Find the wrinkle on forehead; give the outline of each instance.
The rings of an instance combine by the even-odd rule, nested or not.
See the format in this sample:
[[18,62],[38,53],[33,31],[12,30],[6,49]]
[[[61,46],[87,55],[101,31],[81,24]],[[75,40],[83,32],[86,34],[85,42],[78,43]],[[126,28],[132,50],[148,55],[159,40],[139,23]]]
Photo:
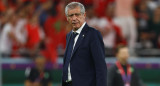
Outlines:
[[82,12],[81,11],[80,7],[76,6],[78,7],[71,9],[69,7],[68,11],[68,15],[70,12],[74,12],[70,14],[78,13]]

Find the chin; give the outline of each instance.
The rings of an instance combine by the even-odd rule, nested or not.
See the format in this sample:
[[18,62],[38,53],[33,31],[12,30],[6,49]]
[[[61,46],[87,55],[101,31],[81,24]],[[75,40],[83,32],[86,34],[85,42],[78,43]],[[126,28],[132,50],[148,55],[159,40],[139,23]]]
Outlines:
[[80,28],[81,27],[75,26],[72,28],[76,29],[76,30]]
[[74,27],[73,30],[78,30],[80,28]]

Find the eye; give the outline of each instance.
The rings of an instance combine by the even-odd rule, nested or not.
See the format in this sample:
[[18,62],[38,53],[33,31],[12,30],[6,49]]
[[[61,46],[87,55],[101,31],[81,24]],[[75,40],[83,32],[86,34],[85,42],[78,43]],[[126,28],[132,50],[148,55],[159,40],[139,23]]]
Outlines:
[[73,17],[74,14],[70,14],[70,15],[67,16],[69,17]]
[[80,13],[74,13],[76,14],[71,14],[67,16],[71,18],[75,15],[77,17],[78,17],[82,14]]
[[75,13],[75,16],[80,16],[82,14],[78,13]]

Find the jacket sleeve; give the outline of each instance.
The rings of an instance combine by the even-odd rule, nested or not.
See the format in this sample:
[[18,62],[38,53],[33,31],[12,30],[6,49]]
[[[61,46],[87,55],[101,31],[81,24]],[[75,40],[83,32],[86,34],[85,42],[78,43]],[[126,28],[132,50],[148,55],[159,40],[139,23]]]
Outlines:
[[107,86],[107,67],[105,61],[105,52],[104,45],[101,34],[96,29],[93,33],[91,43],[90,50],[91,48],[91,54],[93,58],[95,67],[96,77],[96,86]]

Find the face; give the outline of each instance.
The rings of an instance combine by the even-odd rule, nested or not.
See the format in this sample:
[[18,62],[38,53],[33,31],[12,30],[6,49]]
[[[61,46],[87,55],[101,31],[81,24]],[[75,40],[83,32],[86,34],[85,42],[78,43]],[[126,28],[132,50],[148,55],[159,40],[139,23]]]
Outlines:
[[37,17],[36,15],[32,17],[31,22],[33,24],[38,24],[38,15]]
[[81,13],[80,8],[81,7],[77,7],[73,9],[68,9],[67,21],[68,21],[71,26],[72,26],[74,31],[75,31],[80,28],[85,21],[86,15],[86,13]]
[[106,15],[109,17],[114,17],[115,7],[113,5],[109,5],[106,9]]
[[36,58],[35,63],[37,68],[40,70],[44,69],[45,65],[45,59],[43,58]]
[[18,17],[14,14],[13,16],[12,14],[11,21],[11,22],[14,27],[17,23]]
[[125,48],[121,48],[118,52],[117,55],[117,59],[120,61],[122,61],[126,63],[129,57],[129,51],[127,47],[123,47]]

